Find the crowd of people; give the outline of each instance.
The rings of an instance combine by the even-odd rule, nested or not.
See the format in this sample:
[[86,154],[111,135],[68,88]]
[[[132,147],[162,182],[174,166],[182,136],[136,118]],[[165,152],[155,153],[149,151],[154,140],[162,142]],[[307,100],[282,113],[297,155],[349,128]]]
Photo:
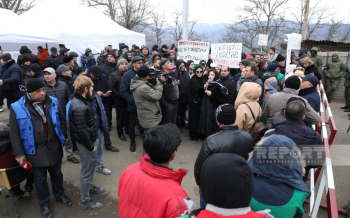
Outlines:
[[[22,46],[16,62],[9,53],[0,51],[0,111],[4,110],[2,106],[5,98],[10,111],[9,128],[0,128],[1,149],[0,168],[4,168],[3,155],[12,160],[12,164],[4,167],[13,167],[28,161],[32,164],[33,176],[28,177],[24,192],[17,186],[14,190],[15,196],[25,196],[29,199],[34,186],[43,217],[52,217],[50,206],[50,194],[46,178],[49,171],[55,198],[70,207],[73,201],[64,193],[62,169],[63,146],[69,163],[81,164],[80,183],[81,209],[100,209],[103,203],[93,201],[89,195],[104,193],[106,188],[93,185],[94,171],[108,176],[111,172],[103,163],[103,143],[108,151],[119,152],[110,139],[114,107],[116,112],[116,130],[121,141],[130,140],[130,152],[136,152],[135,128],[143,138],[143,154],[139,163],[129,166],[121,176],[118,191],[120,217],[216,217],[301,217],[304,212],[303,203],[309,192],[306,182],[309,169],[320,164],[305,165],[300,153],[304,146],[322,146],[321,136],[309,126],[320,123],[320,98],[316,88],[322,76],[326,77],[328,99],[335,89],[346,68],[335,53],[324,68],[317,48],[312,48],[309,53],[301,49],[298,58],[293,54],[289,61],[282,54],[276,54],[272,46],[267,54],[258,54],[254,48],[249,55],[243,54],[238,68],[213,64],[209,54],[208,61],[202,60],[196,65],[194,61],[178,59],[177,46],[155,45],[151,47],[132,45],[131,50],[125,43],[120,43],[117,50],[108,44],[96,59],[88,47],[77,64],[79,55],[64,46],[50,48],[51,54],[40,46],[36,56],[26,46]],[[200,207],[190,200],[181,186],[182,179],[187,173],[181,169],[175,171],[170,168],[170,162],[174,160],[184,129],[188,129],[191,141],[203,140],[203,145],[198,155],[194,168],[195,181],[199,187]],[[281,154],[281,159],[287,160],[284,164],[276,165],[260,164],[259,148],[267,151],[271,147],[280,147],[298,151],[296,157],[289,153]],[[346,111],[350,111],[350,77],[348,72],[346,79]],[[286,60],[291,62],[286,69]],[[292,158],[299,160],[293,163]]]

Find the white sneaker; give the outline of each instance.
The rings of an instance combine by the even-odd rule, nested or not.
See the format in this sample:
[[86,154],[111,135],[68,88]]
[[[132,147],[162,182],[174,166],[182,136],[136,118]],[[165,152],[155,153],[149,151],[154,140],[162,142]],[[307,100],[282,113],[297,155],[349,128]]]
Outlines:
[[103,166],[98,166],[100,167],[96,167],[96,172],[106,175],[110,175],[111,174],[111,170],[108,169]]
[[4,110],[2,106],[0,106],[0,112],[3,112]]

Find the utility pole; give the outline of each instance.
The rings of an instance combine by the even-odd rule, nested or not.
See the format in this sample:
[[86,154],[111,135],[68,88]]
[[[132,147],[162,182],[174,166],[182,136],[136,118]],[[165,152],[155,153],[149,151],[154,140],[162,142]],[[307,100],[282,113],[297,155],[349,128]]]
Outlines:
[[188,39],[188,7],[189,9],[188,4],[188,0],[183,0],[183,16],[182,20],[183,36],[183,40],[187,41]]
[[303,27],[302,32],[302,41],[306,40],[307,32],[308,28],[308,24],[309,8],[310,0],[305,0],[304,13]]

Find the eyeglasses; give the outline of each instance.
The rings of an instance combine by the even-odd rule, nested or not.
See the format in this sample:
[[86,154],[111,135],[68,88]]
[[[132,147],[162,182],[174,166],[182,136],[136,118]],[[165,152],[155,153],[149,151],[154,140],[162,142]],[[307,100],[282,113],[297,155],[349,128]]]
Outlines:
[[196,71],[196,73],[203,73],[203,71]]

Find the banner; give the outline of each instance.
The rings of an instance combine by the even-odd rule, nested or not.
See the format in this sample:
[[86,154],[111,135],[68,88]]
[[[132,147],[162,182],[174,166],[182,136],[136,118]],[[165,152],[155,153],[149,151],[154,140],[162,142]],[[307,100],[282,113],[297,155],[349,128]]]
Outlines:
[[[301,46],[302,35],[300,34],[296,34],[292,33],[294,34],[286,34],[286,35],[288,39],[287,46],[286,63],[286,69],[288,69],[288,66],[291,61],[291,53],[292,49],[299,50],[300,50]],[[287,71],[286,73],[288,73]]]
[[268,42],[268,36],[269,35],[259,34],[258,45],[261,46],[267,46]]
[[193,62],[198,65],[201,60],[205,60],[207,63],[209,51],[209,43],[207,42],[187,41],[179,41],[178,44],[178,52],[179,54],[178,59],[182,59],[186,62],[189,60],[195,61]]
[[232,68],[239,68],[239,62],[241,61],[242,47],[242,43],[213,43],[215,44],[211,44],[211,58],[214,64],[226,65]]

